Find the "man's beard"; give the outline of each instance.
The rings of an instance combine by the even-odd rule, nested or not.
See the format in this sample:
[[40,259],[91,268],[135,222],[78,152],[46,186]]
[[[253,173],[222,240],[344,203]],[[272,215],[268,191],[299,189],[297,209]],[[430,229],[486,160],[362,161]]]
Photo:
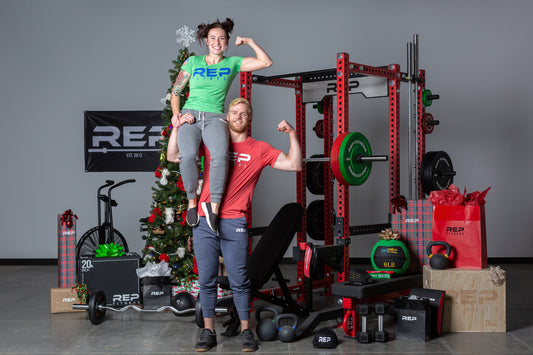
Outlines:
[[229,122],[229,126],[230,130],[236,133],[242,133],[248,130],[249,124],[250,123],[245,123],[242,125],[235,125],[231,122]]

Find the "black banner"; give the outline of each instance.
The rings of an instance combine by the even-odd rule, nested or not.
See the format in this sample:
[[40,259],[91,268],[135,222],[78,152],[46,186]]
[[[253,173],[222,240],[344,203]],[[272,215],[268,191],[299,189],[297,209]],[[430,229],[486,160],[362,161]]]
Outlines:
[[84,111],[85,150],[85,171],[93,172],[155,171],[159,165],[160,151],[160,146],[159,142],[163,128],[162,111]]

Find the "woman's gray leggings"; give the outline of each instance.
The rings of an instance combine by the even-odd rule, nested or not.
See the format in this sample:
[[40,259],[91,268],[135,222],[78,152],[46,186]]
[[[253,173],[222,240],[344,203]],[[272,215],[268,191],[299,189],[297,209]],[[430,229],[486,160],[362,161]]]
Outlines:
[[189,112],[196,118],[193,124],[183,124],[178,131],[178,146],[180,157],[180,171],[187,196],[188,199],[196,199],[198,184],[198,165],[197,167],[199,146],[202,141],[208,150],[211,157],[209,174],[211,202],[220,203],[224,190],[229,156],[228,151],[229,140],[228,133],[228,123],[224,114],[199,111],[186,109],[181,111],[182,114]]

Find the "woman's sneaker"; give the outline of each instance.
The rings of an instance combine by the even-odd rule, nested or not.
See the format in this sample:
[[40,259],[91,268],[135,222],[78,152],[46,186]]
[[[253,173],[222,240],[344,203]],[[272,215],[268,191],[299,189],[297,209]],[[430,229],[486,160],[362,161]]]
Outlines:
[[205,214],[206,220],[211,230],[216,233],[218,230],[218,215],[213,212],[211,208],[211,203],[205,202],[201,202],[201,206]]
[[242,343],[242,350],[245,352],[252,352],[258,350],[258,346],[254,338],[253,332],[249,329],[246,329],[242,331],[240,335],[240,339]]
[[200,352],[204,352],[208,351],[213,347],[217,345],[216,337],[216,333],[206,328],[204,328],[201,333],[199,341],[195,346],[195,351]]
[[198,225],[199,221],[198,213],[197,211],[197,207],[194,207],[187,210],[186,221],[189,226],[194,227]]

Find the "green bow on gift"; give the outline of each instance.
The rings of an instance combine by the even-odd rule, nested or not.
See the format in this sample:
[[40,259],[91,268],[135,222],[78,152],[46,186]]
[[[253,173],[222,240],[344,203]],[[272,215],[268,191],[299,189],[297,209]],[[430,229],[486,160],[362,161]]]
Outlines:
[[100,244],[98,249],[95,250],[96,255],[94,256],[99,257],[119,257],[125,254],[123,246],[114,243],[110,243],[108,244]]

